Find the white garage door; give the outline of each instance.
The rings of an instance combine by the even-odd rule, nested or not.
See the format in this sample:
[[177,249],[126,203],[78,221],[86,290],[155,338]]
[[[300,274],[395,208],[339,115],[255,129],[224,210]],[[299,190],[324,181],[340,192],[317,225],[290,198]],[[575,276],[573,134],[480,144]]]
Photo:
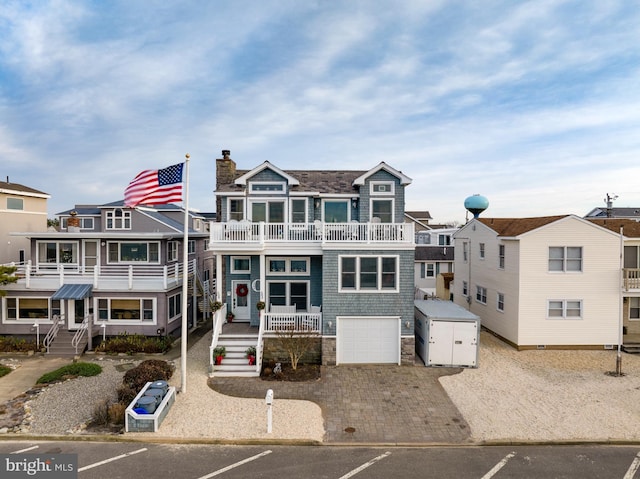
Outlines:
[[400,364],[400,319],[396,317],[392,318],[384,317],[350,317],[337,319],[337,364],[368,363],[374,364],[385,363]]

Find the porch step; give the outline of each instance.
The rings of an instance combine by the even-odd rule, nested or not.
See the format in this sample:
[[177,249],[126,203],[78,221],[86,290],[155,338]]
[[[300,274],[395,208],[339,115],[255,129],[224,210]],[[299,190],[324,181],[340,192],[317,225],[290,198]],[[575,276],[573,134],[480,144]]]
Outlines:
[[218,346],[224,346],[226,349],[226,355],[223,359],[221,365],[213,365],[213,376],[223,377],[255,377],[259,376],[256,365],[249,365],[248,360],[245,356],[246,349],[251,346],[256,347],[257,339],[255,335],[239,334],[235,335],[222,335],[218,341]]
[[78,354],[76,354],[76,348],[72,346],[72,340],[75,334],[75,332],[60,330],[57,335],[49,347],[47,355],[59,357],[74,357],[77,355],[82,355],[86,348],[88,342],[86,335],[78,346]]
[[622,344],[621,348],[624,352],[632,354],[640,354],[640,343],[628,343],[626,344]]

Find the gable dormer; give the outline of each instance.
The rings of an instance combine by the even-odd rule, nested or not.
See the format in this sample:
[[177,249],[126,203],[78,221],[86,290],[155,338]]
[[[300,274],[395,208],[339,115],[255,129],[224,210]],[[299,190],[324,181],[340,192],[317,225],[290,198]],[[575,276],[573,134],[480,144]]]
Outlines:
[[360,216],[368,221],[384,223],[400,223],[404,221],[405,187],[410,184],[412,180],[401,172],[391,167],[383,162],[355,179],[353,185],[359,187],[360,195]]

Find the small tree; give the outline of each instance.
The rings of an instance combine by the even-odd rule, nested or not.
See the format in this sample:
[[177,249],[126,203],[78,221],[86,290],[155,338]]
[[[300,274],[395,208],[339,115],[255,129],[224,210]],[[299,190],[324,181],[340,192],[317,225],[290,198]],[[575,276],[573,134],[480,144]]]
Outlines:
[[296,370],[300,360],[316,343],[318,337],[318,333],[310,329],[296,330],[294,326],[283,326],[275,330],[280,346],[288,353],[293,371]]
[[[18,267],[12,266],[6,266],[0,265],[0,286],[11,284],[16,282],[18,278],[14,274]],[[4,296],[6,293],[6,291],[0,289],[0,296]]]

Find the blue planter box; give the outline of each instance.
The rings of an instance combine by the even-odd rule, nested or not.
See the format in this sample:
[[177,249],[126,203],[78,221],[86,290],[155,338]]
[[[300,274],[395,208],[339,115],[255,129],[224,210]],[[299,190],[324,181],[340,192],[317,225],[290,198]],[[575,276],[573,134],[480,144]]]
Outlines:
[[142,389],[133,401],[128,406],[125,413],[125,432],[156,432],[175,401],[176,392],[174,387],[169,387],[161,402],[156,408],[153,414],[136,412],[136,406],[139,400],[154,383],[148,382]]

